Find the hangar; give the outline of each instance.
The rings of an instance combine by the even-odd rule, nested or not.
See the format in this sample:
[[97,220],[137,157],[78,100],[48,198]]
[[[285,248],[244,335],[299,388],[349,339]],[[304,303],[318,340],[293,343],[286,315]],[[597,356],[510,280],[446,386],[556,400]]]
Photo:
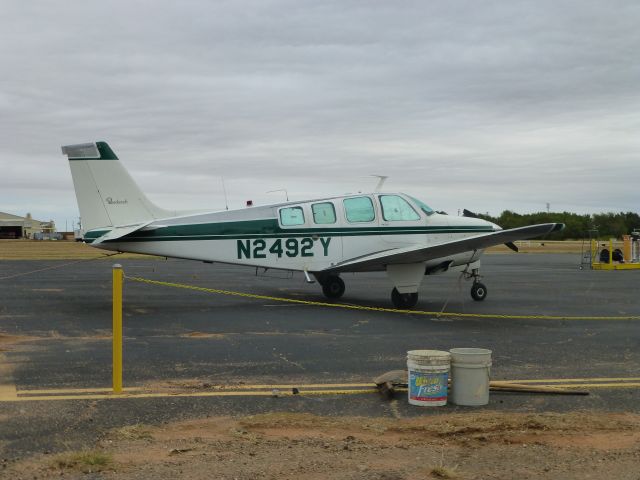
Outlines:
[[53,221],[44,222],[33,219],[29,213],[24,217],[2,212],[0,212],[0,239],[34,238],[34,234],[55,232],[55,226]]

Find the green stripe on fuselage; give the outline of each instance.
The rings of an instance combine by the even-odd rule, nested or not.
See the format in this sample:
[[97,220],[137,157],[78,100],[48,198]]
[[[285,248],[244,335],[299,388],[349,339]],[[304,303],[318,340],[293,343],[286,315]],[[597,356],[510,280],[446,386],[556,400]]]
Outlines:
[[310,227],[302,228],[281,228],[275,218],[274,219],[257,220],[168,226],[146,231],[136,231],[123,237],[105,242],[138,242],[161,241],[210,240],[268,238],[283,238],[319,236],[325,237],[386,235],[448,234],[453,233],[488,233],[493,231],[491,227],[477,226],[423,226],[409,227],[405,226],[393,227],[347,227],[325,228]]

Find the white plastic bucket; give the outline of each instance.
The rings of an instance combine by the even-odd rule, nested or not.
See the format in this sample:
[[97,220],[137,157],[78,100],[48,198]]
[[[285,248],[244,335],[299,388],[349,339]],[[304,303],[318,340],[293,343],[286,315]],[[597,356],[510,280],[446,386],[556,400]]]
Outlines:
[[451,356],[451,402],[457,405],[470,406],[477,406],[489,404],[489,397],[490,368],[492,364],[491,357],[492,350],[477,348],[455,348],[450,350]]
[[433,350],[413,350],[407,352],[408,382],[408,400],[410,404],[421,406],[441,406],[447,404],[448,381],[450,366],[450,360],[451,356],[449,352]]

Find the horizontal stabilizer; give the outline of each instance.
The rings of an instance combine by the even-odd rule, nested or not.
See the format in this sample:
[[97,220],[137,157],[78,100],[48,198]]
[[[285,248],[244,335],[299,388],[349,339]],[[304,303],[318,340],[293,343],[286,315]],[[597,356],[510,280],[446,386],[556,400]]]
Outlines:
[[144,228],[149,222],[141,224],[117,227],[107,231],[103,229],[98,229],[86,232],[84,237],[85,241],[92,240],[90,243],[93,245],[99,244],[104,242],[116,240],[136,231]]
[[63,146],[62,151],[63,155],[67,155],[69,160],[118,160],[118,158],[106,142],[97,142],[93,143],[87,143]]

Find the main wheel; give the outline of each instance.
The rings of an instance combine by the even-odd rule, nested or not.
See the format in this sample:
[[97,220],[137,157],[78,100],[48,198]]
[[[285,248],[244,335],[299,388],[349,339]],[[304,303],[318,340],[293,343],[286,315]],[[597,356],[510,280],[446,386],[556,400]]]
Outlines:
[[418,293],[399,293],[395,287],[391,292],[391,297],[393,305],[398,309],[411,309],[417,304],[418,298]]
[[479,282],[475,282],[477,283],[474,283],[471,289],[471,294],[472,298],[476,301],[482,301],[486,298],[487,294],[487,287],[483,284]]
[[328,277],[324,280],[322,284],[322,288],[324,295],[328,298],[335,299],[339,298],[344,294],[345,290],[345,283],[339,276],[333,275]]

